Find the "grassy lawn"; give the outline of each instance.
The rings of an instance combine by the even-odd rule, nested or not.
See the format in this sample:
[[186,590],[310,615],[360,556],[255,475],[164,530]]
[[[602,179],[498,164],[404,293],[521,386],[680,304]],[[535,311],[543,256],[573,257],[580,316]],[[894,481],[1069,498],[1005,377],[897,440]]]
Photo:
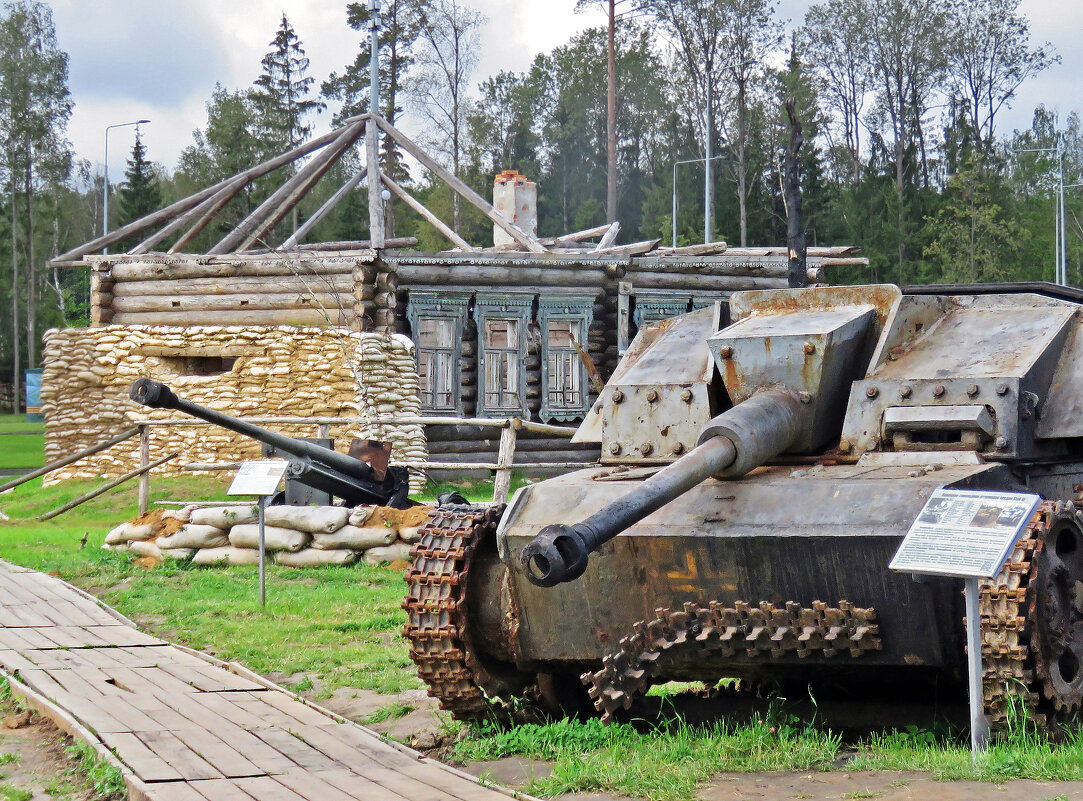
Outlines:
[[44,465],[44,424],[40,422],[27,422],[24,415],[0,415],[0,469],[32,469]]
[[[302,688],[314,681],[323,693],[347,686],[389,693],[420,687],[399,634],[404,620],[400,605],[404,586],[399,572],[367,566],[297,570],[268,566],[268,609],[258,608],[255,567],[203,568],[184,565],[137,566],[129,556],[102,551],[99,546],[110,527],[136,516],[136,487],[133,483],[45,524],[31,519],[86,491],[99,482],[71,482],[45,489],[36,480],[0,497],[0,508],[14,520],[0,524],[0,558],[45,571],[56,571],[65,579],[91,591],[145,627],[165,637],[229,660],[236,660],[264,674],[294,675]],[[552,775],[525,788],[541,796],[596,791],[667,801],[693,799],[697,787],[718,772],[861,770],[920,770],[944,779],[970,778],[997,782],[1017,777],[1051,780],[1083,780],[1083,739],[1075,736],[1055,745],[1032,733],[1023,733],[993,747],[973,770],[966,740],[919,730],[881,734],[858,742],[845,742],[838,734],[811,727],[780,711],[750,725],[691,727],[671,718],[663,723],[604,727],[597,721],[564,721],[508,727],[476,724],[454,745],[451,758],[469,762],[515,756],[553,762]],[[224,500],[226,481],[188,477],[152,481],[152,500]],[[479,500],[491,493],[491,483],[469,488],[467,495]],[[430,499],[447,486],[426,492]]]

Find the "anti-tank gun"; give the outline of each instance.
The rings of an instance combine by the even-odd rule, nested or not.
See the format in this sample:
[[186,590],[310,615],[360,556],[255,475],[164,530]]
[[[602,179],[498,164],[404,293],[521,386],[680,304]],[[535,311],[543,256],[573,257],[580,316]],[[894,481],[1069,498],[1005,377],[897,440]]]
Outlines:
[[370,463],[319,445],[273,432],[248,422],[199,405],[179,397],[162,383],[144,378],[133,382],[129,393],[132,400],[150,408],[176,410],[271,446],[289,461],[288,478],[341,499],[348,505],[372,504],[406,509],[413,504],[409,499],[409,477],[406,467],[388,467],[381,448],[365,449],[377,456]]
[[[813,687],[818,699],[886,688],[946,702],[966,701],[966,654],[960,579],[894,574],[887,565],[930,495],[938,489],[1039,493],[1044,499],[999,575],[981,586],[984,708],[995,726],[1017,705],[1037,720],[1066,719],[1083,705],[1083,516],[1076,508],[1083,464],[1083,293],[1044,286],[934,287],[906,293],[891,285],[735,293],[726,303],[646,327],[632,344],[579,432],[601,446],[601,465],[522,488],[502,515],[438,511],[432,520],[433,544],[461,546],[455,563],[416,561],[410,579],[408,634],[421,675],[449,710],[464,718],[482,711],[484,696],[510,697],[534,686],[550,704],[565,704],[584,680],[594,706],[609,719],[655,682],[737,679],[776,683],[784,695]],[[424,604],[438,590],[447,624]]]

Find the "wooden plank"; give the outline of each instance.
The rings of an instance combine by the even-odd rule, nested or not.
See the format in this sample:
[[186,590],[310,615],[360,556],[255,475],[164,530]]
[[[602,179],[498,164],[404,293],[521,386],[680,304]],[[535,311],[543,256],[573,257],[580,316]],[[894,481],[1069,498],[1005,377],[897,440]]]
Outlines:
[[253,729],[252,734],[291,760],[298,766],[306,770],[317,770],[341,767],[338,762],[307,743],[290,729],[276,728]]
[[376,123],[401,146],[468,202],[484,214],[517,242],[528,250],[535,253],[546,253],[547,249],[531,236],[505,218],[490,204],[462,181],[429,156],[426,152],[384,119],[376,116]]
[[115,750],[119,758],[135,772],[143,780],[153,782],[177,781],[183,778],[180,772],[151,750],[133,733],[105,733],[101,734],[102,741],[110,748]]
[[296,763],[265,742],[252,732],[220,719],[214,726],[213,731],[218,738],[228,743],[236,751],[266,774],[273,774],[296,770]]
[[146,731],[137,733],[138,738],[152,751],[178,771],[184,779],[200,779],[223,778],[221,773],[171,733],[163,731]]
[[56,647],[54,642],[36,629],[20,629],[16,630],[0,626],[0,647],[18,650],[51,649]]
[[265,775],[266,771],[256,765],[213,733],[203,728],[184,728],[172,730],[173,734],[193,751],[228,778],[248,777]]
[[206,801],[253,801],[253,797],[243,790],[231,779],[211,779],[189,782],[188,786],[199,794],[200,799],[206,799]]
[[245,176],[241,176],[232,184],[224,188],[217,194],[208,200],[206,207],[199,218],[182,236],[177,239],[167,252],[171,254],[181,252],[193,241],[233,198],[249,184],[249,179]]
[[[90,492],[86,493],[51,511],[38,516],[38,520],[45,521],[56,517],[86,502],[103,494],[125,482],[142,475],[159,466],[177,457],[180,453],[174,452],[150,463],[146,464],[123,475]],[[149,506],[149,494],[147,502]]]
[[204,797],[187,781],[157,783],[152,786],[153,801],[205,801]]
[[387,799],[387,801],[413,801],[413,797],[409,795],[404,795],[389,788],[356,771],[337,771],[319,772],[315,774],[326,784],[350,794],[356,789],[358,799]]
[[300,795],[289,788],[269,777],[241,779],[235,780],[236,786],[258,801],[318,801],[317,797]]
[[125,430],[116,436],[80,451],[70,456],[57,460],[38,469],[22,475],[15,479],[0,486],[0,493],[4,492],[34,478],[45,475],[94,454],[114,446],[138,434],[138,428],[133,427]]
[[270,705],[302,725],[321,726],[327,724],[333,720],[323,713],[296,700],[286,693],[280,690],[273,691],[263,691],[253,696],[257,700]]
[[365,169],[358,171],[333,193],[315,213],[311,216],[289,237],[280,245],[280,249],[289,250],[298,246],[313,228],[321,222],[332,209],[356,187],[365,176]]
[[382,788],[356,775],[352,775],[347,771],[341,772],[350,776],[350,791],[347,792],[324,780],[324,776],[329,772],[309,772],[305,774],[286,774],[274,776],[276,781],[308,799],[319,799],[319,801],[354,801],[358,799],[382,799],[392,801],[385,793],[381,793]]
[[[366,123],[366,138],[365,142],[368,204],[371,240],[374,248],[379,249],[386,247],[386,220],[382,195],[380,187],[380,132],[371,113]],[[369,110],[375,113],[375,108]]]
[[178,243],[191,241],[218,212],[248,184],[247,178],[241,176],[197,205],[175,218],[165,226],[128,251],[128,254],[141,254],[150,251],[153,246],[179,232],[199,217],[197,224],[186,233]]

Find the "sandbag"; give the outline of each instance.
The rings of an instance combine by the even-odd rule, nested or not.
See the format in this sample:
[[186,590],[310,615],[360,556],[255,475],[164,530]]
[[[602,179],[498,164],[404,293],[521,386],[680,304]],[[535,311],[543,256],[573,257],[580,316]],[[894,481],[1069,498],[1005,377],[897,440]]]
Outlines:
[[254,506],[229,506],[227,507],[212,507],[196,509],[191,512],[191,523],[198,525],[212,526],[227,531],[235,525],[258,522],[258,509]]
[[351,511],[348,521],[350,525],[357,527],[364,527],[367,521],[376,507],[372,505],[363,505],[355,508]]
[[187,523],[191,521],[191,513],[199,507],[193,504],[174,510],[167,510],[162,513],[162,519],[173,519],[178,520],[183,523]]
[[[265,547],[267,551],[285,551],[296,552],[307,546],[311,540],[311,534],[281,527],[265,525]],[[259,526],[251,524],[236,525],[230,530],[229,541],[232,546],[239,548],[259,549]]]
[[224,547],[199,549],[192,559],[192,563],[198,565],[254,565],[259,563],[259,553],[250,549],[226,546]]
[[413,544],[420,541],[422,537],[421,532],[421,527],[404,527],[399,529],[398,530],[398,537],[404,542]]
[[105,540],[106,544],[114,545],[119,543],[150,539],[155,534],[157,527],[149,524],[141,525],[134,525],[131,523],[123,523],[110,531],[106,536]]
[[395,530],[387,527],[369,528],[360,528],[347,524],[334,533],[326,534],[315,534],[313,538],[312,547],[321,550],[327,550],[348,549],[360,551],[375,547],[392,545],[396,538]]
[[158,543],[159,547],[163,549],[190,548],[215,548],[230,545],[227,532],[219,528],[205,525],[186,524],[171,535],[159,538]]
[[131,553],[141,557],[150,557],[158,560],[162,560],[162,553],[160,548],[154,541],[134,541],[129,544],[129,549]]
[[350,515],[349,510],[343,507],[270,506],[265,510],[265,524],[310,533],[331,533],[345,526]]
[[193,548],[174,548],[172,549],[160,549],[162,556],[166,559],[181,561],[185,561],[191,559],[197,551]]
[[400,559],[406,560],[410,559],[411,546],[403,543],[397,543],[384,547],[377,547],[368,549],[364,553],[364,559],[366,563],[374,565],[393,562]]
[[361,556],[358,551],[345,549],[333,550],[324,550],[313,548],[307,548],[295,553],[285,552],[279,552],[275,554],[275,561],[282,566],[299,568],[332,565],[342,566],[352,564]]

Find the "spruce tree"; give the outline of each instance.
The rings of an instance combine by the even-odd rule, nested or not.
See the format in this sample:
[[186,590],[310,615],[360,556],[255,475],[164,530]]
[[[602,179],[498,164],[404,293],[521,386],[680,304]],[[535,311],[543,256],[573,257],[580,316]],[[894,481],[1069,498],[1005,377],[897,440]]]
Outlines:
[[308,96],[315,79],[306,75],[309,63],[301,42],[287,17],[284,13],[279,28],[270,44],[272,49],[262,60],[263,72],[255,82],[253,97],[259,116],[260,137],[270,156],[292,149],[305,141],[311,132],[311,126],[304,121],[314,111],[318,113],[326,107],[323,103]]
[[152,164],[146,160],[146,146],[142,143],[140,134],[137,127],[135,140],[125,173],[125,181],[119,185],[117,194],[120,216],[120,225],[139,219],[158,209],[161,204],[161,188]]

